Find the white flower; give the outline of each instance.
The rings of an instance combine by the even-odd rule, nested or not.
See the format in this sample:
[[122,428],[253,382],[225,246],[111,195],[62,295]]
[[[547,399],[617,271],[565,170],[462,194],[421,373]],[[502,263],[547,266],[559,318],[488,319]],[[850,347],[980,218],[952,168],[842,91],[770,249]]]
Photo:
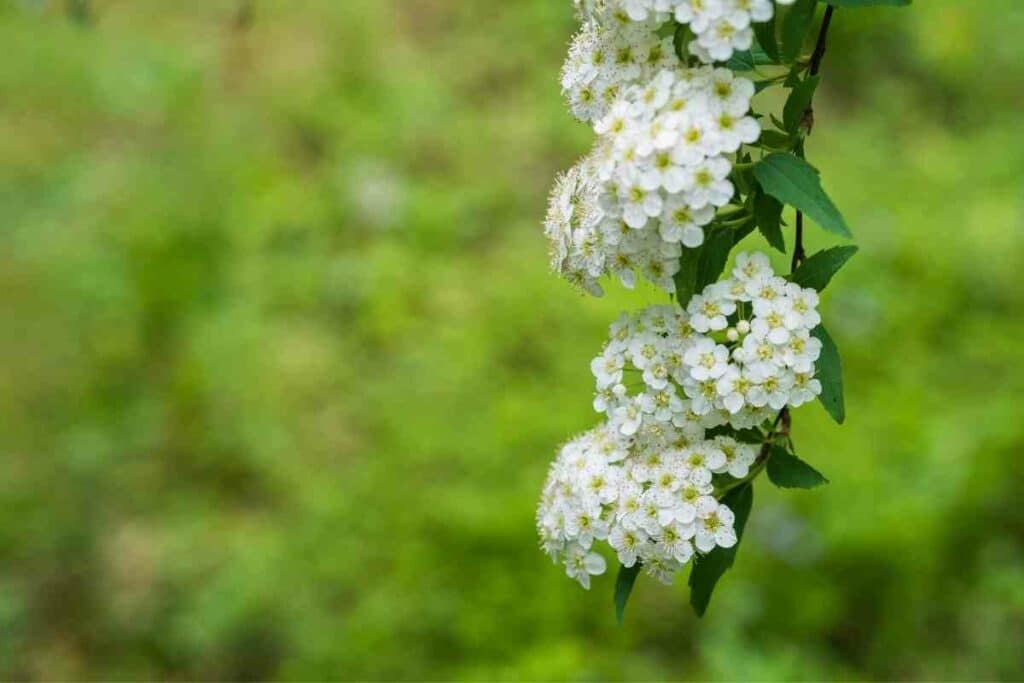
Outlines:
[[757,316],[751,323],[751,334],[757,338],[766,338],[772,343],[778,345],[784,344],[789,341],[791,332],[800,328],[802,317],[793,310],[791,301],[787,298],[780,298],[761,306]]
[[683,361],[689,368],[690,377],[699,382],[720,377],[725,373],[728,367],[729,353],[728,349],[710,339],[701,338],[683,355]]
[[658,537],[658,541],[666,554],[682,564],[686,563],[692,558],[694,551],[691,540],[697,532],[693,524],[681,524],[677,522],[670,522],[662,527],[661,532]]
[[606,562],[602,556],[594,552],[590,552],[579,546],[573,546],[567,551],[566,566],[566,574],[579,582],[584,589],[589,589],[591,576],[603,574],[606,570]]
[[609,544],[616,552],[620,563],[625,567],[632,567],[638,559],[638,554],[642,549],[647,540],[647,536],[642,529],[626,529],[620,526],[615,526],[609,534],[608,540]]
[[624,222],[632,229],[641,229],[647,225],[649,219],[659,216],[663,208],[663,199],[658,190],[660,183],[658,179],[647,175],[641,175],[635,172],[627,176],[624,182],[619,185],[618,194],[621,204],[621,209]]
[[717,391],[722,400],[723,406],[732,414],[739,413],[748,399],[748,394],[753,388],[754,384],[749,376],[735,366],[729,366],[717,381],[716,386]]
[[808,329],[813,329],[821,323],[821,318],[816,309],[819,303],[819,295],[814,289],[801,287],[793,282],[786,285],[786,293],[792,301],[793,311],[802,317],[800,325]]
[[690,168],[687,183],[686,197],[690,206],[696,209],[709,205],[720,207],[726,205],[734,195],[734,188],[732,184],[727,178],[731,170],[731,163],[722,156],[708,158],[702,162]]
[[597,412],[611,414],[614,410],[622,405],[627,391],[626,387],[620,383],[597,391],[593,403],[594,410]]
[[813,400],[821,394],[822,388],[820,381],[814,378],[808,373],[795,373],[793,376],[793,384],[790,396],[789,406],[797,407]]
[[680,242],[689,249],[699,247],[704,241],[704,226],[711,222],[715,212],[714,207],[708,205],[699,209],[694,209],[690,207],[684,196],[676,195],[669,198],[665,203],[659,230],[660,237],[667,242]]
[[687,311],[690,315],[690,324],[695,331],[705,333],[711,331],[725,330],[728,326],[727,317],[735,312],[736,306],[734,302],[721,296],[721,291],[713,285],[702,294],[693,296],[687,307]]
[[715,437],[715,442],[726,458],[726,470],[729,475],[737,479],[742,479],[748,475],[750,466],[755,462],[758,452],[755,446],[743,443],[726,436]]
[[636,433],[640,426],[643,420],[643,412],[637,402],[633,401],[623,406],[616,408],[613,415],[613,422],[618,425],[619,431],[626,436],[630,436]]
[[591,370],[597,380],[597,384],[599,389],[611,386],[620,383],[622,379],[622,371],[624,366],[625,360],[621,354],[617,353],[612,350],[606,349],[603,354],[593,359],[591,363]]
[[742,252],[736,255],[735,266],[732,272],[735,279],[745,283],[762,278],[770,277],[774,276],[768,257],[764,254],[759,252]]
[[786,366],[799,373],[808,373],[813,371],[814,363],[820,356],[822,345],[820,340],[811,336],[807,329],[803,328],[794,332],[786,344],[781,350],[781,357]]
[[643,370],[650,364],[660,358],[660,349],[663,343],[662,338],[655,334],[650,332],[641,332],[632,338],[628,346],[629,357],[632,364],[635,368]]
[[728,507],[719,504],[698,518],[695,540],[695,544],[698,550],[705,553],[709,552],[717,546],[725,548],[734,546],[738,540],[733,526],[734,522],[734,515]]

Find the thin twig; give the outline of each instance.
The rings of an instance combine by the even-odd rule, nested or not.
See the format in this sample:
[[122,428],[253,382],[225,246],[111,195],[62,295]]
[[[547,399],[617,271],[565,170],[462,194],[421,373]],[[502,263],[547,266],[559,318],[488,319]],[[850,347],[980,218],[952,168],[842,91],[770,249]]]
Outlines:
[[[809,62],[809,73],[812,77],[818,74],[827,49],[827,39],[835,9],[832,5],[828,5],[825,11],[814,49]],[[791,270],[795,271],[805,258],[805,253],[803,243],[803,213],[797,210],[796,217],[796,225],[795,244],[791,266]],[[813,99],[808,105],[803,114],[802,120],[808,136],[811,132],[814,125]]]
[[[824,14],[815,47],[810,60],[809,69],[810,76],[815,76],[819,73],[827,48],[827,38],[835,7],[828,5]],[[791,442],[790,434],[791,428],[791,417],[788,408],[783,408],[777,416],[765,443],[763,445],[755,463],[765,462],[770,455],[772,443],[777,436],[782,436]],[[803,241],[804,216],[801,211],[796,211],[795,242],[791,265],[791,271],[795,271],[805,259],[805,251]],[[809,136],[814,123],[813,100],[808,105],[802,117]],[[802,151],[802,144],[797,148]]]
[[818,75],[827,47],[827,36],[835,9],[832,5],[828,5],[824,14],[816,45],[811,57],[809,71],[811,76]]

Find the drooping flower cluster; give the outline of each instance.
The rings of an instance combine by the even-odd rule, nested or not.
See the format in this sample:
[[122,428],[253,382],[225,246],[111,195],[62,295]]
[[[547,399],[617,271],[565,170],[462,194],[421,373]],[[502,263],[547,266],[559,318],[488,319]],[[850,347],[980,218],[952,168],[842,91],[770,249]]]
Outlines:
[[[657,27],[672,19],[679,24],[687,26],[693,37],[688,46],[689,52],[705,63],[722,62],[730,59],[734,52],[749,49],[753,43],[752,23],[769,21],[774,13],[773,0],[575,0],[581,18],[604,25],[640,22]],[[791,6],[796,0],[774,0],[775,4]]]
[[739,429],[759,425],[785,406],[796,407],[814,399],[822,390],[814,374],[822,343],[809,333],[820,323],[817,291],[794,284],[774,274],[764,253],[738,254],[731,278],[712,284],[690,299],[685,311],[672,306],[651,306],[635,316],[624,315],[611,326],[611,339],[591,365],[596,381],[595,409],[606,414],[612,427],[628,437],[645,425],[662,425],[690,431],[727,424]]
[[686,431],[652,425],[628,437],[607,423],[566,443],[551,468],[537,513],[537,525],[543,548],[555,561],[564,563],[567,575],[589,588],[590,576],[605,573],[605,558],[594,550],[594,541],[605,541],[615,552],[620,563],[628,568],[641,561],[646,572],[666,583],[695,555],[720,547],[730,547],[737,542],[733,512],[715,499],[715,481],[744,478],[757,456],[757,448],[722,435],[710,440],[690,437]]
[[600,138],[593,152],[558,180],[552,195],[544,230],[552,244],[552,265],[556,271],[593,294],[602,292],[596,280],[612,272],[628,287],[634,286],[636,271],[666,291],[675,291],[673,279],[683,247],[696,248],[704,242],[704,228],[733,196],[734,188],[728,177],[733,167],[729,157],[743,144],[755,142],[761,133],[758,122],[748,115],[754,84],[724,68],[702,67],[688,70],[660,71],[644,86],[629,86],[594,127]]
[[[611,327],[611,338],[590,366],[597,382],[593,408],[605,417],[599,426],[564,445],[549,472],[536,515],[543,549],[585,588],[608,568],[600,544],[608,545],[624,568],[641,564],[646,572],[667,584],[692,558],[737,544],[734,513],[720,501],[761,472],[783,410],[810,401],[823,391],[815,369],[823,344],[810,332],[820,324],[817,293],[776,275],[764,253],[740,253],[731,275],[686,300],[622,315]],[[756,85],[721,64],[754,44],[754,22],[770,21],[777,5],[790,5],[796,0],[574,0],[583,26],[573,40],[560,80],[573,115],[591,125],[599,138],[591,152],[556,181],[545,222],[553,270],[594,296],[604,293],[598,280],[610,274],[631,289],[639,275],[669,293],[676,293],[675,278],[683,263],[684,250],[701,248],[707,235],[729,237],[734,226],[749,227],[752,192],[739,199],[733,181],[745,188],[736,160],[751,161],[742,146],[758,142],[762,128],[750,111]]]
[[538,527],[543,547],[555,560],[565,563],[567,574],[588,588],[590,576],[605,572],[605,561],[592,547],[595,540],[606,541],[626,568],[640,560],[648,573],[666,582],[695,555],[736,543],[732,511],[717,501],[715,492],[748,475],[759,448],[722,434],[711,437],[707,431],[725,425],[736,430],[761,426],[786,405],[795,407],[813,399],[822,390],[813,367],[822,345],[809,331],[820,323],[817,293],[775,275],[764,253],[740,253],[731,278],[710,285],[691,299],[685,311],[673,305],[651,306],[635,315],[624,315],[611,326],[611,339],[590,365],[598,386],[593,408],[607,416],[606,423],[566,444],[552,467],[538,508]]

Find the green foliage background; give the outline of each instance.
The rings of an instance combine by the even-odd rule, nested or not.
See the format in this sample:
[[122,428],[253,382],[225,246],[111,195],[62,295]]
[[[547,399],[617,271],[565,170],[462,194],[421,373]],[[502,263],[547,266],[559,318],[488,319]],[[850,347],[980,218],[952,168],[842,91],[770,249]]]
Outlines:
[[[573,26],[570,0],[253,0],[248,17],[239,1],[72,1],[85,25],[70,19],[62,2],[0,0],[0,629],[2,678],[325,679],[1021,679],[1024,635],[1024,342],[1024,147],[1021,143],[1024,5],[1017,0],[919,0],[911,9],[839,10],[808,151],[863,247],[825,296],[824,313],[847,366],[848,424],[837,428],[817,404],[794,416],[798,452],[834,482],[814,492],[777,492],[761,479],[743,548],[701,623],[690,614],[683,583],[671,590],[640,577],[622,629],[614,626],[612,574],[582,592],[539,553],[532,525],[536,496],[558,444],[594,423],[588,363],[620,309],[663,298],[651,290],[586,299],[548,273],[540,223],[552,177],[587,149],[592,134],[567,116],[556,76]],[[835,243],[814,229],[811,248]]]

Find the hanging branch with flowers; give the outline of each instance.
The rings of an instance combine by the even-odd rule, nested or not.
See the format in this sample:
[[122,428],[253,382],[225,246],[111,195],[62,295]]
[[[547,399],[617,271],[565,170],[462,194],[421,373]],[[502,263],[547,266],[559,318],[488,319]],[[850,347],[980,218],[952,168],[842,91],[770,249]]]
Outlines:
[[[775,487],[808,489],[828,480],[794,453],[791,410],[818,399],[837,423],[845,419],[840,356],[818,313],[819,294],[857,249],[848,243],[807,255],[803,244],[805,220],[843,240],[853,238],[847,223],[823,188],[817,169],[805,160],[805,141],[815,125],[813,102],[836,8],[910,4],[908,0],[657,0],[575,0],[582,27],[573,40],[560,79],[572,115],[591,125],[598,138],[590,153],[556,180],[545,224],[554,270],[581,290],[600,297],[607,277],[631,289],[641,277],[665,292],[667,302],[623,315],[611,325],[607,343],[591,363],[596,392],[593,404],[603,422],[563,446],[551,468],[536,516],[542,548],[585,588],[608,567],[598,547],[608,546],[620,565],[614,596],[619,620],[640,570],[667,584],[688,565],[692,607],[702,616],[720,577],[733,563],[752,507],[754,483],[763,472]],[[789,273],[775,272],[766,253],[738,248],[749,236],[788,256]],[[771,87],[788,91],[781,112],[758,112],[751,103],[758,93]]]

